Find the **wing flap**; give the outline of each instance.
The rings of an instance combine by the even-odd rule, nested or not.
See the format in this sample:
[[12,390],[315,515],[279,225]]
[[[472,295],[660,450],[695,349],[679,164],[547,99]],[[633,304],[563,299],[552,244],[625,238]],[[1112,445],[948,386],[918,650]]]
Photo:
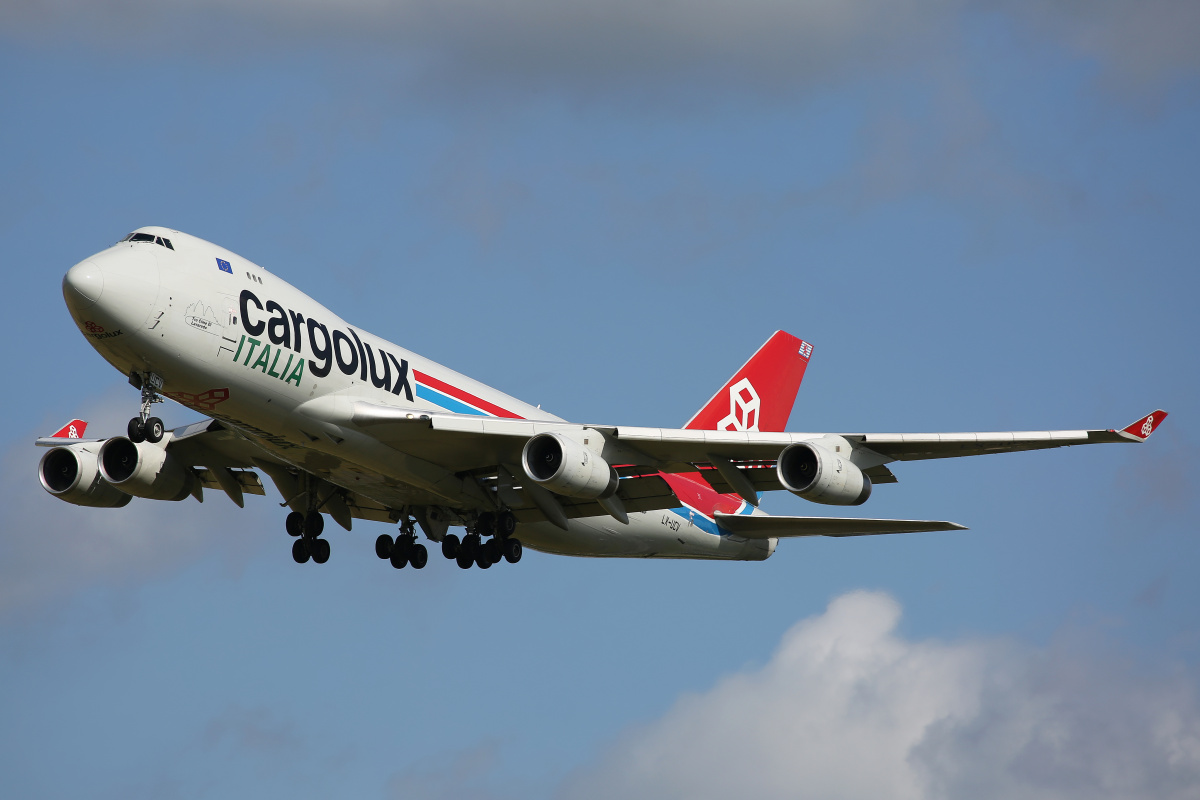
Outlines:
[[[232,474],[244,493],[256,495],[265,496],[266,492],[261,480],[257,474],[248,470],[231,470]],[[213,490],[221,490],[222,486],[214,474],[212,469],[206,468],[197,468],[193,470],[204,487]]]
[[717,512],[715,518],[719,526],[732,533],[750,539],[759,539],[816,536],[839,537],[938,531],[967,530],[965,526],[945,521],[881,519],[797,517],[792,516],[734,515]]

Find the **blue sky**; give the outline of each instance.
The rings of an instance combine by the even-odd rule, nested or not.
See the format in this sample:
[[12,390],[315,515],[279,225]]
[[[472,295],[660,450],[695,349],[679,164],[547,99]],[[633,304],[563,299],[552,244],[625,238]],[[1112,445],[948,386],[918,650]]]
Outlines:
[[[1200,783],[1200,645],[1195,447],[1197,440],[1195,187],[1200,180],[1200,12],[1187,2],[724,3],[423,3],[131,2],[112,9],[66,0],[0,5],[0,243],[9,276],[0,566],[0,795],[16,797],[581,797],[585,796],[1054,797],[1194,796]],[[760,564],[573,560],[531,553],[517,566],[464,572],[437,557],[424,572],[395,572],[372,555],[379,523],[332,534],[333,558],[322,568],[292,564],[277,497],[133,504],[117,512],[70,508],[39,489],[32,439],[79,415],[99,434],[121,432],[137,395],[74,331],[59,291],[65,269],[139,226],[166,225],[215,241],[279,274],[356,324],[574,421],[671,426],[683,423],[776,328],[815,343],[790,429],[862,432],[1119,427],[1160,406],[1172,413],[1151,443],[895,465],[899,485],[878,487],[863,515],[957,520],[970,532],[787,542]],[[828,510],[789,496],[766,501],[774,513],[824,515]],[[196,416],[169,402],[162,415],[173,426]]]

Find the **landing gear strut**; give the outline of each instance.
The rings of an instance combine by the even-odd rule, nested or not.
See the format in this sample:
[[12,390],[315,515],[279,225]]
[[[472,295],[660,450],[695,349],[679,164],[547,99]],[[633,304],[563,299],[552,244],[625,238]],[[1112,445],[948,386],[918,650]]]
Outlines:
[[131,372],[130,383],[141,389],[141,406],[139,416],[133,418],[128,422],[127,432],[128,438],[135,443],[146,441],[153,443],[161,441],[165,433],[164,425],[161,419],[150,416],[151,404],[164,402],[158,391],[163,387],[163,379],[154,372],[141,374]]

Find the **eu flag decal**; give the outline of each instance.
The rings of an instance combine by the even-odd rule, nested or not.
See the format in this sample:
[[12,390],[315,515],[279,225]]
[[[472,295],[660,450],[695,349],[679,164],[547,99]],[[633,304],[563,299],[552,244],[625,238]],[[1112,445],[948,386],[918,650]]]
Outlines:
[[217,257],[216,261],[219,269],[219,270],[227,273],[232,274],[233,272],[230,263]]

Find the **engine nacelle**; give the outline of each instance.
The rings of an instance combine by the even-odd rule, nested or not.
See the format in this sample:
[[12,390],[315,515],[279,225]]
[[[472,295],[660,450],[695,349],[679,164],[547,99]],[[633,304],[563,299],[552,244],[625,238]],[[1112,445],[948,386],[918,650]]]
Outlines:
[[89,443],[63,446],[50,449],[42,458],[39,465],[39,480],[46,491],[60,499],[73,504],[82,506],[108,508],[123,507],[131,501],[131,496],[114,488],[103,479],[99,471],[97,447]]
[[529,439],[523,449],[522,464],[527,477],[545,488],[558,494],[584,499],[599,499],[611,497],[616,493],[619,480],[615,472],[603,458],[586,447],[559,433],[543,433]]
[[105,442],[99,451],[99,466],[103,478],[115,488],[129,495],[151,499],[179,501],[187,497],[194,488],[196,478],[192,471],[182,465],[159,444],[147,442],[135,443],[125,437],[117,436]]
[[822,504],[835,505],[860,505],[869,498],[872,488],[871,480],[851,461],[816,444],[808,442],[801,442],[789,446],[780,454],[777,464],[777,475],[785,489],[805,499]]

